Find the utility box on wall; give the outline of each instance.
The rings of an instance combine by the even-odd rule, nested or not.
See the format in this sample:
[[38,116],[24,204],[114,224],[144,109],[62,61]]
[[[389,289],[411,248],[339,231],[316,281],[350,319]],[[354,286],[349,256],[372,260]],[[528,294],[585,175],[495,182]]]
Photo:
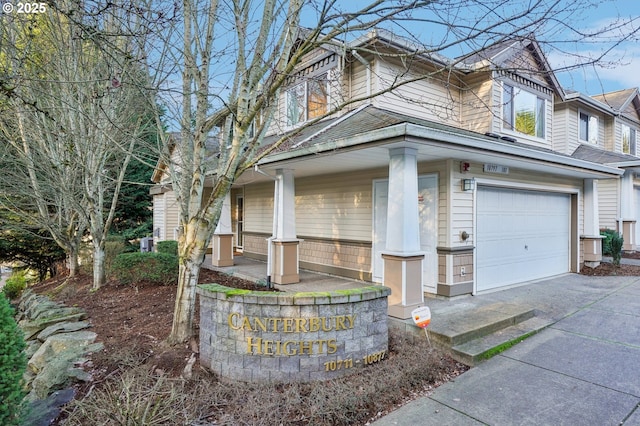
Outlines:
[[153,237],[146,237],[141,239],[140,244],[140,252],[152,252],[153,250]]

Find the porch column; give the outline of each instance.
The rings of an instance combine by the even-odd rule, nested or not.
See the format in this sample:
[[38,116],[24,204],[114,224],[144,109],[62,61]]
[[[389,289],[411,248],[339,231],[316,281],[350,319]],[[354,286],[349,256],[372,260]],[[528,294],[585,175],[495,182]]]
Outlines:
[[599,216],[597,180],[593,179],[584,179],[584,235],[582,236],[584,252],[584,265],[593,268],[599,266],[602,259],[602,238],[599,232]]
[[213,266],[223,267],[224,266],[231,266],[234,264],[233,255],[233,235],[231,223],[231,204],[230,195],[228,192],[224,199],[219,220],[211,242],[212,246],[212,262]]
[[299,255],[298,251],[299,241],[296,234],[295,203],[295,191],[293,170],[287,169],[277,169],[276,174],[274,200],[274,212],[273,235],[269,242],[270,246],[269,260],[271,279],[278,284],[290,284],[299,282]]
[[422,263],[425,256],[420,251],[420,240],[418,200],[417,150],[413,148],[395,148],[390,150],[387,221],[386,247],[382,254],[384,261],[384,272],[383,281],[384,285],[392,289],[392,293],[389,297],[389,305],[388,312],[390,316],[403,319],[410,318],[411,311],[424,302],[422,286]]
[[622,235],[624,240],[623,249],[627,251],[633,250],[636,244],[635,239],[635,232],[636,222],[634,208],[635,210],[635,195],[633,183],[633,176],[634,174],[632,170],[627,169],[622,177],[621,184],[621,192],[620,196],[621,208],[620,228],[619,231]]

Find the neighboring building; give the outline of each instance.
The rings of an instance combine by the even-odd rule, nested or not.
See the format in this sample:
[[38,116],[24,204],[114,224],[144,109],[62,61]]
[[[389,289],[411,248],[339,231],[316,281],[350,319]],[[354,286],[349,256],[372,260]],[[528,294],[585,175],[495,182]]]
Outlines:
[[597,183],[597,194],[600,229],[611,229],[619,231],[624,239],[624,250],[636,250],[638,246],[640,227],[635,226],[640,214],[640,181],[635,176],[640,170],[640,162],[636,148],[638,131],[640,127],[640,96],[636,88],[591,97],[575,92],[568,94],[563,102],[556,103],[556,149],[566,153],[571,153],[573,157],[622,169],[625,173],[619,180],[603,180]]
[[[248,257],[269,261],[270,277],[279,284],[298,281],[298,267],[392,286],[389,314],[405,319],[426,293],[448,296],[482,292],[580,270],[583,264],[595,265],[601,260],[599,227],[623,227],[635,220],[637,208],[628,206],[623,195],[634,190],[635,134],[639,124],[637,91],[627,97],[608,95],[594,99],[563,91],[534,39],[499,43],[459,62],[436,56],[413,58],[410,65],[385,53],[412,52],[412,45],[385,31],[375,31],[347,46],[343,53],[322,49],[305,61],[282,94],[279,111],[264,143],[329,110],[331,105],[345,99],[361,99],[339,114],[310,126],[241,177],[231,190],[230,209],[234,247]],[[160,185],[153,191],[155,237],[170,240],[177,224],[175,201],[160,168],[153,180]],[[399,78],[408,80],[427,74],[396,89],[369,99]],[[620,161],[593,159],[592,152],[615,152]],[[355,46],[380,54],[356,54]]]

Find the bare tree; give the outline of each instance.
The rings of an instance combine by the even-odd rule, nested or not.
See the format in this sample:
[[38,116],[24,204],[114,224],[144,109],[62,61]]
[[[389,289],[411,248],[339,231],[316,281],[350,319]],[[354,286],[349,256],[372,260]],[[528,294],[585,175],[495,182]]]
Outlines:
[[[88,227],[93,247],[93,286],[95,290],[105,282],[104,245],[115,213],[119,192],[127,166],[154,115],[149,113],[144,73],[138,64],[134,46],[130,42],[116,8],[112,14],[108,7],[93,15],[78,2],[62,2],[57,10],[52,8],[36,17],[23,19],[20,15],[4,15],[4,54],[11,64],[7,67],[11,91],[4,104],[0,127],[23,176],[20,182],[33,193],[33,198],[38,216],[54,236],[62,233],[60,228],[53,228],[52,217],[73,221],[63,225],[67,233],[72,233],[75,245]],[[57,241],[71,252],[78,249],[59,237]]]

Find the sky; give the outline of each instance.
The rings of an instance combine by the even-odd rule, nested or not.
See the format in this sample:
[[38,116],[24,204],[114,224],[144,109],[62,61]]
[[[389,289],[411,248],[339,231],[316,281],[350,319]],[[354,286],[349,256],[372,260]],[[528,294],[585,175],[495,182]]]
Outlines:
[[[640,87],[640,41],[636,35],[636,40],[628,42],[616,47],[606,56],[611,63],[604,63],[600,66],[586,67],[568,72],[559,72],[555,74],[564,88],[581,92],[585,94],[592,95],[636,87]],[[640,27],[640,0],[617,0],[612,2],[602,3],[595,9],[589,9],[585,11],[585,19],[582,25],[586,28],[599,28],[618,18],[635,20],[631,28],[636,29]],[[596,54],[602,50],[596,43],[589,45],[576,46],[576,51],[585,56]],[[571,58],[564,58],[550,51],[547,58],[554,69],[570,62]],[[614,38],[617,34],[611,33]]]

